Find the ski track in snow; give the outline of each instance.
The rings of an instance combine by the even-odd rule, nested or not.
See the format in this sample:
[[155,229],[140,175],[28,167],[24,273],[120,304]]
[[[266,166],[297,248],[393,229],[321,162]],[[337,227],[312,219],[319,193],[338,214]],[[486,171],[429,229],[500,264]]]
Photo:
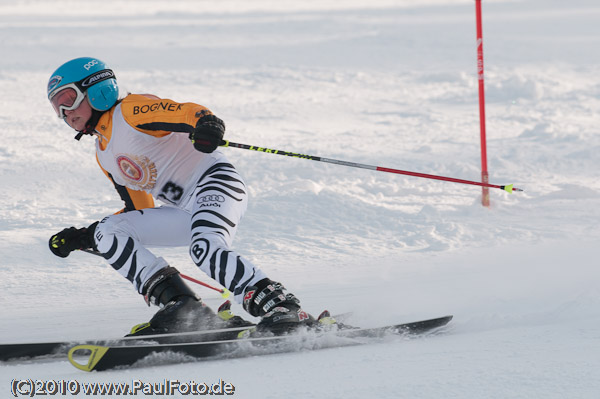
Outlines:
[[[484,1],[484,42],[490,182],[525,189],[516,195],[493,189],[491,210],[480,206],[480,188],[224,148],[245,179],[252,198],[234,246],[302,299],[304,308],[317,315],[325,307],[335,313],[354,312],[348,323],[370,326],[455,314],[455,318],[444,335],[412,340],[395,339],[372,345],[268,356],[158,366],[85,374],[63,362],[0,363],[0,392],[8,393],[12,378],[126,382],[172,379],[216,382],[219,378],[236,385],[236,398],[385,397],[595,398],[600,390],[600,273],[597,264],[600,229],[600,52],[599,6],[593,1]],[[100,259],[79,252],[62,261],[47,251],[48,236],[69,225],[84,226],[121,208],[117,195],[96,164],[92,141],[85,137],[77,144],[65,124],[55,118],[44,94],[50,72],[69,58],[90,55],[104,59],[115,71],[122,89],[204,104],[226,121],[230,141],[368,164],[473,180],[480,179],[479,130],[475,68],[475,12],[471,0],[375,0],[282,2],[269,0],[202,3],[187,1],[58,1],[50,3],[39,1],[0,1],[0,127],[0,176],[4,193],[0,199],[1,342],[116,337],[153,315],[130,285]],[[209,281],[194,268],[185,248],[155,249],[184,273]],[[221,297],[198,288],[208,305],[219,306]]]

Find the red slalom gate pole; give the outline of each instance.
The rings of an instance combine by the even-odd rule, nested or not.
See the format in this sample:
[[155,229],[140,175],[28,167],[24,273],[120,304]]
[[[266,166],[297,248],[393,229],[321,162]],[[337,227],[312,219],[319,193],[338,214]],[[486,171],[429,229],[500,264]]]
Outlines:
[[[487,167],[487,154],[486,133],[485,110],[484,74],[483,48],[482,23],[481,0],[475,0],[476,8],[477,42],[477,66],[478,76],[479,98],[480,130],[481,152],[481,165],[482,183],[489,183],[489,175]],[[485,186],[482,187],[482,205],[488,207],[490,206],[489,189]]]

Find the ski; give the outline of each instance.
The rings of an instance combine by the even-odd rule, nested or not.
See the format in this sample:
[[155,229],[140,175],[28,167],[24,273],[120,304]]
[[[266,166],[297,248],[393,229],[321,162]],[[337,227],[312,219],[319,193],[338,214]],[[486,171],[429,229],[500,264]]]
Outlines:
[[[125,337],[79,341],[28,342],[24,343],[4,344],[0,344],[0,361],[7,361],[19,359],[28,359],[41,357],[48,358],[58,358],[67,354],[69,349],[74,346],[81,345],[116,346],[135,344],[144,341],[151,341],[157,343],[194,342],[209,341],[225,339],[236,339],[239,332],[246,330],[253,326],[245,326],[243,327],[238,327],[219,329],[174,333]],[[348,317],[351,313],[334,315],[335,320],[342,320]]]
[[120,346],[143,342],[166,343],[196,342],[217,340],[222,338],[227,339],[232,339],[236,338],[238,333],[252,327],[252,326],[239,327],[199,331],[136,336],[108,339],[104,339],[81,341],[30,342],[24,343],[4,344],[0,344],[0,361],[5,361],[17,359],[44,357],[55,357],[64,356],[72,346],[81,345]]
[[171,363],[168,356],[160,356],[166,353],[174,353],[190,357],[194,360],[213,358],[218,359],[247,356],[320,349],[362,344],[360,338],[380,338],[390,334],[409,336],[430,332],[449,323],[453,316],[445,316],[438,318],[374,328],[343,329],[332,331],[301,331],[296,333],[280,336],[262,337],[253,337],[241,339],[227,339],[210,341],[139,345],[111,346],[88,344],[74,346],[69,350],[68,357],[72,365],[81,370],[88,371],[99,371],[122,367],[130,366],[139,361],[150,358],[150,363],[159,364]]

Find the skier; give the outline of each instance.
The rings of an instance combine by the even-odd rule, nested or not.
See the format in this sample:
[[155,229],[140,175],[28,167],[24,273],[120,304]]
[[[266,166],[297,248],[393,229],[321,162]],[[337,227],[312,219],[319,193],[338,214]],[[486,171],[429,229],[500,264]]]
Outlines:
[[[124,209],[84,228],[69,227],[52,236],[49,241],[50,250],[59,257],[66,257],[74,250],[93,249],[99,252],[117,272],[129,280],[147,302],[161,307],[149,322],[132,331],[133,335],[150,334],[222,327],[223,323],[183,281],[177,269],[148,250],[147,246],[188,246],[191,258],[200,269],[232,292],[235,299],[250,315],[262,318],[256,329],[282,333],[301,324],[312,324],[315,320],[300,307],[298,299],[280,284],[269,279],[263,271],[231,249],[238,225],[247,207],[247,192],[244,182],[234,167],[217,148],[221,144],[225,130],[225,124],[206,107],[193,103],[181,103],[151,95],[129,94],[120,99],[115,73],[97,58],[82,57],[66,62],[53,73],[48,84],[48,98],[58,116],[77,132],[76,139],[88,134],[96,137],[96,157],[102,171],[111,181],[125,204]],[[235,316],[226,326],[246,324],[241,318]],[[154,198],[165,205],[155,207]]]

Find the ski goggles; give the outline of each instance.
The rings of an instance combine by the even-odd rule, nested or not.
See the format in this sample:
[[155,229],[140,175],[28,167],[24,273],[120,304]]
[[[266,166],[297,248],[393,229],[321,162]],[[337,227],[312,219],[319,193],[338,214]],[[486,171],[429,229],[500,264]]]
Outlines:
[[85,98],[85,92],[82,92],[75,82],[61,87],[50,95],[49,99],[58,117],[62,119],[66,119],[65,111],[77,109]]
[[53,107],[58,117],[62,119],[66,119],[65,111],[70,110],[74,110],[79,107],[86,96],[86,92],[89,87],[108,79],[115,78],[113,71],[109,69],[104,69],[93,74],[85,78],[78,82],[71,83],[58,88],[49,95],[49,100]]

